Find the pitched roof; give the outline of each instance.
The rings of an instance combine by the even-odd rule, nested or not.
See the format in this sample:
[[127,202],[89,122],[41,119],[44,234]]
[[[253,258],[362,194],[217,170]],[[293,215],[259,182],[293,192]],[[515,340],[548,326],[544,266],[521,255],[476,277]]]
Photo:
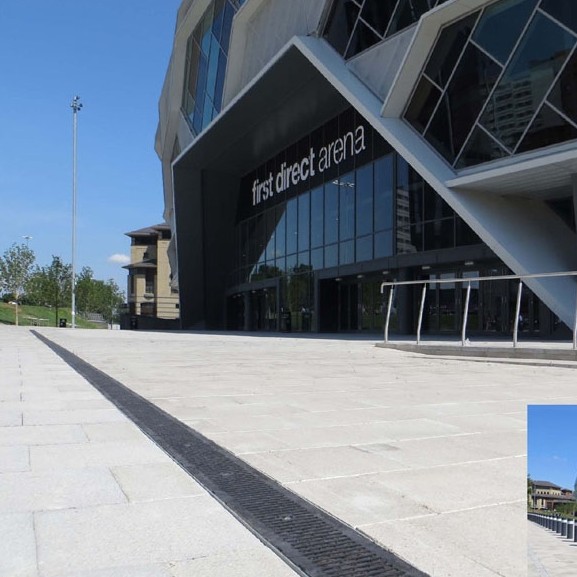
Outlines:
[[127,236],[131,237],[154,236],[158,236],[158,233],[162,231],[166,231],[170,230],[170,226],[165,223],[154,225],[140,229],[125,233]]

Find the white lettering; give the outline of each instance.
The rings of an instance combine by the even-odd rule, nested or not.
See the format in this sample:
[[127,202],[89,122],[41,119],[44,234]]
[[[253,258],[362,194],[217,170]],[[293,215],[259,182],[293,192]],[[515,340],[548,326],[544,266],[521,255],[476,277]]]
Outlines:
[[319,149],[318,154],[318,164],[315,163],[317,156],[315,150],[311,147],[307,156],[289,166],[284,161],[276,175],[270,172],[267,178],[262,182],[258,179],[254,180],[252,186],[252,201],[253,207],[273,197],[275,193],[279,194],[287,190],[292,186],[296,186],[300,182],[304,182],[313,177],[317,174],[316,168],[320,174],[327,170],[366,150],[365,135],[365,127],[361,125],[354,130],[350,131]]

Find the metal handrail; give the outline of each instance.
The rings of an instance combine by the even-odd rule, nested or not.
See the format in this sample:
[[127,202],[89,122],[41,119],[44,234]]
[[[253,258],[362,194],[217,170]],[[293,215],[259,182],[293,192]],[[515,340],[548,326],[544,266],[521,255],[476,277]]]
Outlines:
[[[419,310],[419,316],[417,326],[417,345],[420,345],[422,323],[427,287],[432,284],[467,283],[467,291],[461,330],[461,345],[466,346],[466,330],[470,295],[471,283],[476,282],[504,280],[519,280],[516,303],[513,332],[513,347],[516,348],[518,344],[519,317],[523,284],[524,279],[573,276],[577,276],[577,271],[560,272],[539,273],[520,275],[505,275],[478,277],[452,278],[430,280],[399,281],[388,281],[382,282],[380,291],[383,295],[386,287],[392,287],[389,295],[385,322],[384,337],[385,344],[389,342],[389,333],[390,317],[395,290],[398,286],[423,285],[423,288]],[[573,329],[573,350],[577,350],[577,294]]]

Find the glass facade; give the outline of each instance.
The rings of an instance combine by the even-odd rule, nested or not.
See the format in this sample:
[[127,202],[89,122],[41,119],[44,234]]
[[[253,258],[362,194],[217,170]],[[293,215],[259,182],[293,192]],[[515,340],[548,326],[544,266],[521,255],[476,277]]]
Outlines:
[[229,45],[233,18],[238,9],[246,0],[213,0],[190,36],[187,43],[186,58],[185,81],[182,105],[182,111],[191,129],[195,135],[199,134],[221,110],[223,92]]
[[422,14],[447,0],[335,0],[333,4],[324,35],[328,42],[341,54],[346,58],[350,58],[387,37],[407,28],[419,20]]
[[577,43],[577,4],[571,0],[500,0],[444,28],[440,34],[405,112],[405,118],[453,167],[462,168],[567,141],[577,138],[577,107],[574,95],[577,88],[577,57],[575,50]]
[[[346,267],[370,266],[371,261],[400,255],[482,243],[479,239],[441,198],[353,109],[349,109],[275,157],[242,179],[236,230],[235,271],[229,283],[230,287],[273,281],[280,291],[280,308],[293,312],[293,330],[301,326],[314,305],[314,273],[332,268],[335,277]],[[360,322],[367,324],[376,313],[372,312],[342,320],[343,326]],[[267,293],[252,310],[261,309],[270,299],[271,283]],[[372,295],[379,283],[363,290]],[[347,298],[354,300],[358,297],[349,292]],[[344,284],[339,293],[345,294]]]

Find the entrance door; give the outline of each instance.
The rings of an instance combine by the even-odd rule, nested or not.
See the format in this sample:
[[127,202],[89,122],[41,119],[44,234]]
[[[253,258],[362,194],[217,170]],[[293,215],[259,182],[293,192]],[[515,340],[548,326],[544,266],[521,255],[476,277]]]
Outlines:
[[278,327],[277,316],[277,291],[275,287],[268,288],[252,291],[250,297],[251,304],[250,309],[250,329],[254,331],[276,331]]

